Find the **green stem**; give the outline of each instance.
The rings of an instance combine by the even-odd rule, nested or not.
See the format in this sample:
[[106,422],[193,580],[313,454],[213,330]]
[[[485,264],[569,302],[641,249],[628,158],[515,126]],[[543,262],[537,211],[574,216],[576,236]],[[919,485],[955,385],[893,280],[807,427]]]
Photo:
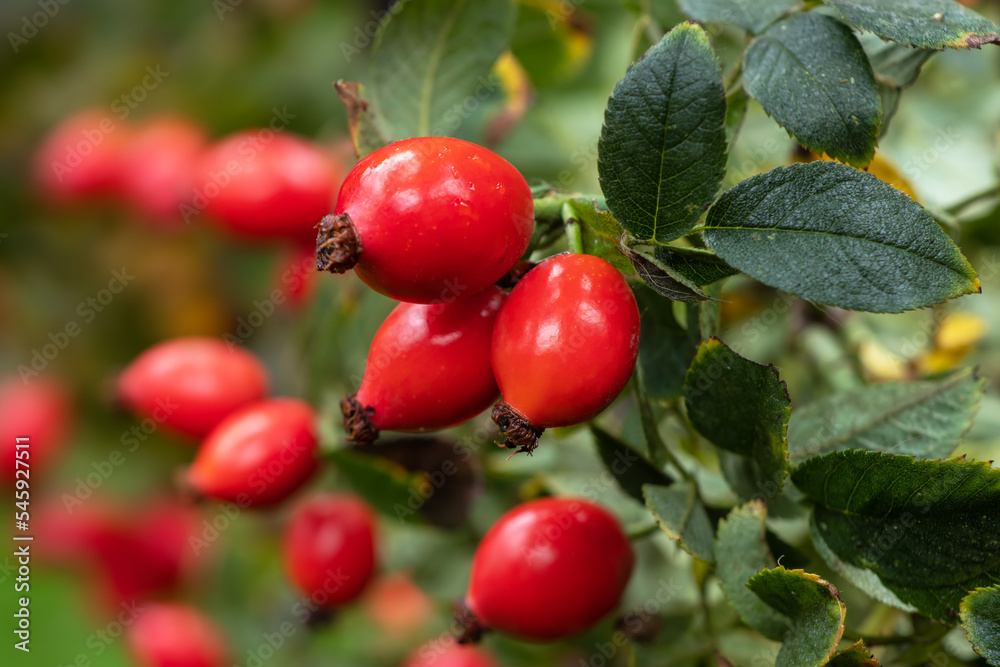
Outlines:
[[570,251],[574,253],[583,254],[584,252],[582,233],[579,222],[577,221],[575,211],[571,203],[565,202],[561,210],[562,212],[562,218],[565,223],[565,231]]
[[952,215],[957,215],[972,205],[994,198],[1000,198],[1000,186],[996,186],[986,191],[975,194],[945,209],[945,213]]
[[687,481],[693,481],[693,478],[669,449],[659,433],[659,429],[646,390],[641,365],[637,364],[634,382],[643,430],[647,443],[647,449],[650,459],[657,465],[661,467],[669,463],[678,470],[679,474]]

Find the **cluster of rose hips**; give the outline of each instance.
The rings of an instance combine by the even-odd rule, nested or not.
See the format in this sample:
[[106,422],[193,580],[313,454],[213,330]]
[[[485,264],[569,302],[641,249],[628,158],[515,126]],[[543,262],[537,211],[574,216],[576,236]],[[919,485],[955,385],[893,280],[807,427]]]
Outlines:
[[[598,415],[617,397],[631,376],[638,351],[640,325],[636,301],[624,277],[606,260],[583,254],[562,254],[514,269],[530,245],[534,224],[533,198],[527,182],[513,166],[489,150],[458,139],[427,137],[396,142],[368,155],[345,177],[334,214],[323,219],[317,241],[317,267],[338,273],[351,269],[374,290],[402,302],[387,318],[374,337],[360,388],[341,403],[348,440],[362,445],[374,441],[380,430],[421,431],[451,427],[476,416],[502,395],[492,414],[509,448],[531,454],[544,428],[577,425]],[[508,292],[496,283],[515,286]]]
[[[640,313],[624,277],[604,259],[578,254],[554,255],[534,264],[526,260],[535,223],[531,190],[516,169],[491,151],[453,138],[418,138],[395,143],[366,156],[344,179],[333,214],[322,218],[316,243],[317,266],[336,273],[352,269],[374,290],[400,301],[375,334],[359,390],[341,402],[349,442],[371,444],[382,430],[425,431],[449,427],[473,418],[502,397],[491,412],[509,449],[532,453],[544,428],[581,424],[604,410],[628,383],[638,352]],[[200,443],[181,484],[190,495],[259,510],[280,504],[305,486],[321,462],[314,409],[303,400],[268,397],[269,375],[260,360],[242,348],[209,338],[178,338],[155,345],[136,358],[117,378],[119,403],[163,429]],[[615,518],[599,506],[580,499],[548,498],[523,504],[502,516],[478,545],[461,616],[463,641],[490,629],[533,641],[554,641],[586,630],[618,605],[634,564],[630,543]],[[238,134],[206,148],[200,133],[153,175],[131,175],[160,200],[134,198],[149,210],[173,214],[187,205],[202,208],[213,218],[248,236],[299,239],[316,234],[315,221],[328,211],[339,174],[317,150],[277,133],[251,159],[240,161],[252,135]],[[348,494],[313,493],[300,501],[290,515],[283,541],[287,577],[315,609],[333,609],[355,601],[370,584],[379,564],[376,515],[363,500]],[[170,591],[184,568],[173,551],[185,520],[168,513],[147,548],[134,521],[117,533],[95,530],[82,540],[113,579],[119,595],[142,598]],[[223,634],[208,617],[181,604],[157,603],[129,632],[134,654],[147,667],[181,664],[225,665],[228,651]],[[177,127],[130,128],[130,141],[110,141],[57,183],[70,200],[107,195],[122,183],[123,155],[139,150],[143,133],[167,138]],[[488,653],[453,645],[425,645],[406,662],[409,667],[496,664]],[[158,549],[164,564],[144,578],[135,564],[115,561],[115,553],[141,557]],[[58,129],[41,153],[49,159],[92,119]]]

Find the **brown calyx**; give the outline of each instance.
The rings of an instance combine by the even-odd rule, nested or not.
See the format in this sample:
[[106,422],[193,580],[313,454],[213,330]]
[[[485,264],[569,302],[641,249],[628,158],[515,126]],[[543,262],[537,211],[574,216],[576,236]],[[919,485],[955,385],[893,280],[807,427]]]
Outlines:
[[495,405],[491,414],[492,419],[498,426],[500,433],[506,440],[502,443],[495,443],[499,446],[514,450],[510,456],[523,452],[530,456],[537,446],[537,441],[545,429],[535,426],[526,418],[508,404],[502,402]]
[[529,260],[519,260],[506,274],[496,281],[495,285],[503,289],[511,289],[516,286],[519,281],[532,269],[537,265]]
[[373,422],[372,417],[375,411],[373,407],[361,405],[355,394],[350,394],[341,400],[340,405],[343,416],[343,426],[347,436],[347,441],[357,445],[368,445],[374,442],[379,436],[379,432]]
[[332,273],[344,273],[355,266],[362,251],[362,244],[360,236],[353,222],[347,213],[336,215],[327,215],[317,224],[316,259],[317,271],[328,271]]
[[476,644],[481,640],[484,633],[488,631],[483,625],[464,601],[459,601],[455,603],[454,626],[453,630],[457,644]]

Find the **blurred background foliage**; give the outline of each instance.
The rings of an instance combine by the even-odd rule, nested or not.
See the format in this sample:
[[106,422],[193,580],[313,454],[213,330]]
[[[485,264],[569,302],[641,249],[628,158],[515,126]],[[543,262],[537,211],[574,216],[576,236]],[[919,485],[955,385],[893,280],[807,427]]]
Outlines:
[[[6,0],[0,7],[5,46],[0,52],[0,210],[0,370],[11,373],[72,319],[83,328],[43,371],[72,388],[78,419],[63,457],[45,479],[33,480],[33,503],[70,491],[116,448],[137,421],[112,407],[107,386],[117,370],[154,342],[180,335],[236,335],[240,324],[266,300],[295,259],[294,249],[235,241],[199,219],[176,228],[159,227],[111,204],[66,209],[45,201],[32,186],[29,166],[33,150],[52,124],[83,108],[98,108],[128,122],[164,113],[179,114],[205,126],[213,137],[268,123],[278,108],[291,117],[287,129],[314,139],[342,157],[350,154],[345,115],[332,82],[365,78],[373,13],[385,3],[300,0],[69,0],[33,31],[27,26],[43,4],[32,0]],[[745,357],[778,365],[795,404],[864,382],[927,376],[963,365],[979,365],[990,383],[964,452],[981,459],[1000,455],[1000,355],[1000,212],[995,198],[960,207],[966,199],[1000,185],[1000,50],[989,46],[982,52],[947,52],[934,57],[903,101],[879,149],[880,159],[910,186],[919,201],[940,216],[982,277],[983,294],[927,310],[892,316],[816,310],[745,279],[729,280],[722,294],[722,337]],[[649,513],[600,476],[602,465],[585,430],[557,433],[532,459],[514,458],[492,446],[492,431],[481,421],[450,433],[479,452],[487,482],[469,507],[469,521],[454,531],[402,522],[387,514],[382,522],[383,572],[407,572],[428,597],[372,597],[322,626],[305,630],[293,615],[297,597],[282,577],[278,546],[286,509],[236,516],[201,554],[182,597],[209,611],[230,635],[236,665],[392,665],[416,645],[447,630],[451,601],[462,596],[476,539],[515,501],[543,492],[583,492],[610,506],[629,528],[643,529]],[[631,61],[682,16],[671,0],[520,0],[511,58],[501,60],[487,98],[466,106],[459,136],[490,145],[520,169],[532,184],[597,195],[597,141],[608,95]],[[303,395],[328,408],[362,372],[368,341],[393,304],[346,276],[322,275],[307,305],[282,304],[242,341],[267,361],[277,395]],[[93,639],[114,617],[95,600],[93,575],[48,567],[37,559],[32,574],[33,653],[15,656],[6,630],[3,664],[129,664],[122,642]],[[623,607],[640,606],[662,587],[670,588],[656,646],[638,649],[637,664],[715,664],[706,652],[706,628],[691,630],[701,598],[690,559],[662,534],[636,543],[640,562]],[[93,494],[126,506],[140,498],[171,493],[174,471],[191,458],[191,446],[155,432]],[[727,185],[794,159],[794,142],[752,102],[743,129],[731,153]],[[610,634],[610,621],[567,645],[537,647],[492,636],[485,640],[505,665],[586,664]],[[89,323],[80,316],[79,304],[99,292],[122,266],[136,279]],[[632,396],[629,392],[601,419],[636,444],[643,440]],[[729,26],[711,26],[711,33],[726,68],[744,49],[745,34]],[[769,643],[737,631],[720,639],[733,655],[766,653]],[[166,75],[131,108],[113,104],[140,84],[150,66]],[[675,418],[665,418],[663,431],[716,470]],[[732,624],[734,615],[717,590],[704,598],[720,628]],[[3,628],[11,626],[13,574],[1,568]],[[346,467],[330,466],[312,487],[344,487]],[[727,501],[721,475],[706,472],[705,496]],[[263,648],[285,620],[297,629],[277,651]],[[386,622],[385,614],[410,604],[415,610],[411,624]],[[844,593],[853,614],[874,604],[849,590]],[[951,633],[954,656],[971,658],[960,634]],[[983,1],[977,9],[998,21],[1000,2]],[[201,508],[206,522],[220,518],[219,506]],[[333,419],[327,419],[326,439],[335,440]]]

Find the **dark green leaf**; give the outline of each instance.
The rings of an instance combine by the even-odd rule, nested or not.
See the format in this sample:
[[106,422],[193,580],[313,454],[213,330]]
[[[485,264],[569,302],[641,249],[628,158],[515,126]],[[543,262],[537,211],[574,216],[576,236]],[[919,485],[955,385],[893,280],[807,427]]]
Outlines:
[[867,164],[873,157],[881,120],[881,105],[872,69],[857,39],[848,27],[839,21],[819,14],[807,13],[796,15],[773,26],[752,44],[745,56],[744,87],[772,117],[802,144],[819,154],[825,153],[837,159],[859,166]]
[[647,391],[652,398],[660,400],[669,400],[682,394],[685,372],[694,358],[699,342],[697,332],[693,335],[678,323],[673,313],[672,303],[644,286],[634,290],[639,307],[641,320],[641,328],[639,358]]
[[615,88],[608,102],[598,148],[600,181],[609,208],[625,228],[638,239],[666,242],[680,237],[693,227],[716,195],[724,175],[727,157],[725,95],[722,84],[720,64],[703,29],[693,24],[682,24],[676,27],[632,66]]
[[967,637],[978,654],[985,658],[990,665],[1000,665],[1000,584],[985,588],[977,588],[961,601],[961,621]]
[[880,132],[883,136],[889,127],[889,123],[897,110],[900,96],[903,89],[908,87],[914,83],[924,63],[937,52],[933,50],[908,48],[895,43],[886,41],[871,33],[863,33],[859,39],[874,70],[882,106],[882,124]]
[[973,11],[952,0],[823,0],[833,7],[848,21],[861,30],[872,32],[882,38],[905,45],[931,49],[956,48],[980,48],[983,44],[1000,42],[1000,27]]
[[957,247],[924,209],[901,192],[871,175],[829,160],[778,168],[744,181],[723,195],[710,212],[704,231],[706,241],[728,264],[769,285],[822,304],[876,312],[898,312],[929,305],[982,289],[977,275]]
[[910,611],[915,610],[940,621],[954,622],[962,599],[973,588],[992,585],[1000,573],[1000,470],[992,470],[987,462],[970,462],[963,459],[933,461],[860,450],[846,450],[808,459],[791,473],[795,485],[815,504],[811,527],[814,545],[827,562],[860,588],[881,601]]
[[678,272],[674,271],[649,254],[628,246],[623,242],[618,245],[622,253],[629,258],[634,269],[643,282],[663,297],[674,301],[689,302],[695,302],[707,300],[708,296],[694,283]]
[[786,388],[774,366],[764,366],[740,357],[715,337],[703,342],[685,378],[684,394],[689,418],[695,429],[718,447],[748,459],[748,471],[759,489],[768,488],[764,495],[772,496],[781,491],[788,468],[786,430],[791,407]]
[[655,249],[654,254],[657,261],[676,275],[686,279],[691,284],[699,286],[705,286],[739,273],[739,271],[731,267],[713,253],[703,249],[673,246],[660,246]]
[[692,482],[677,482],[669,487],[646,484],[642,488],[646,504],[663,531],[685,551],[703,561],[711,563],[715,561],[713,545],[713,530],[705,507],[699,498],[696,486]]
[[590,425],[598,451],[606,467],[610,471],[624,491],[641,503],[645,502],[643,494],[643,485],[650,484],[668,486],[674,482],[671,478],[654,466],[631,447],[606,431],[595,425]]
[[760,571],[748,581],[747,585],[753,593],[788,619],[790,626],[776,660],[775,667],[823,667],[835,653],[844,630],[845,607],[836,589],[818,576],[799,570],[788,570],[780,566],[774,569]]
[[879,663],[874,657],[871,652],[864,644],[861,639],[852,646],[838,653],[827,663],[827,667],[879,667]]
[[954,451],[962,436],[969,428],[983,392],[985,381],[970,370],[943,379],[908,383],[889,383],[862,388],[849,393],[834,395],[794,411],[790,419],[788,432],[789,454],[794,464],[810,457],[844,449],[866,449],[927,458],[942,458]]
[[799,4],[799,0],[679,0],[680,5],[685,14],[694,19],[703,22],[717,22],[725,24],[734,24],[752,33],[758,33]]
[[338,449],[327,452],[325,456],[330,460],[352,489],[380,512],[399,521],[422,521],[422,515],[411,507],[415,497],[419,500],[421,487],[429,483],[424,473],[411,473],[400,465],[379,457],[363,454],[351,449]]
[[766,543],[766,506],[762,502],[754,501],[730,511],[728,516],[719,523],[715,547],[717,562],[717,572],[726,597],[745,623],[761,634],[771,639],[781,641],[788,627],[787,621],[777,612],[761,600],[747,588],[746,581],[758,571],[777,565]]
[[491,67],[507,47],[513,27],[515,8],[512,0],[409,0],[395,4],[399,9],[383,26],[378,35],[373,56],[371,90],[393,139],[421,136],[455,136],[464,118],[463,103],[477,94],[491,93],[499,88],[499,82],[489,78]]

